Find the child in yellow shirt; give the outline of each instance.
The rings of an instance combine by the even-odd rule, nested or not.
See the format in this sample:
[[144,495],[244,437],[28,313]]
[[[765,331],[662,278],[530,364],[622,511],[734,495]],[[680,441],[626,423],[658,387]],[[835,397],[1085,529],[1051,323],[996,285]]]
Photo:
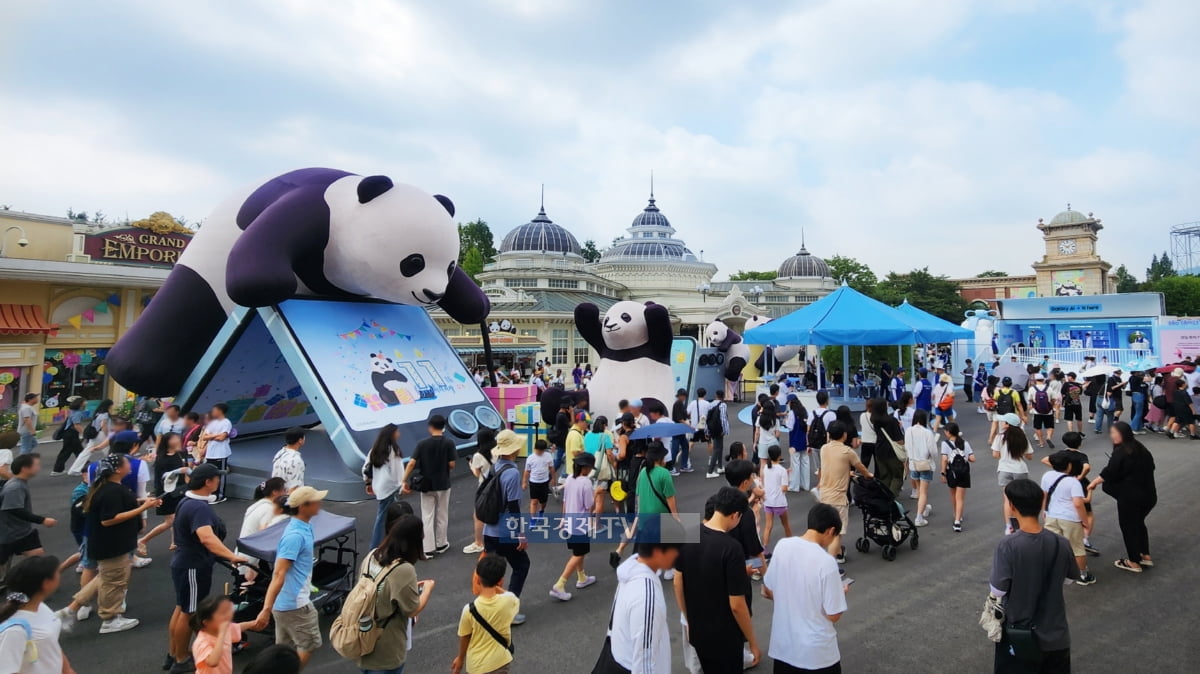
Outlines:
[[477,598],[463,608],[458,629],[460,640],[459,651],[451,666],[452,674],[460,674],[464,669],[469,674],[501,674],[507,672],[512,659],[511,624],[519,609],[519,598],[503,589],[504,576],[508,568],[505,560],[498,556],[490,555],[479,559],[472,580],[472,592]]

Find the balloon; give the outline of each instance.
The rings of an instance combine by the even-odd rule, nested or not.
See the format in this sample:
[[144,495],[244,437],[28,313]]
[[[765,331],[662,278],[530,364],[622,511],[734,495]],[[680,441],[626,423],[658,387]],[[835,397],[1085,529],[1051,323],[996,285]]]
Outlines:
[[52,366],[46,370],[46,373],[52,376],[56,375],[59,373],[59,369],[56,367]]
[[14,379],[13,375],[9,372],[0,373],[0,385],[6,385],[11,383]]
[[96,372],[98,375],[104,375],[106,372],[106,367],[103,365],[101,365],[97,367]]

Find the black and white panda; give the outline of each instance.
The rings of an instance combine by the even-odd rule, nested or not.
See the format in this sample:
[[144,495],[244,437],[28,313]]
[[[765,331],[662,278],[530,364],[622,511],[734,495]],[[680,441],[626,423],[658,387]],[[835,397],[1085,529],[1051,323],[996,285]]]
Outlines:
[[704,334],[709,344],[725,355],[725,365],[724,376],[727,381],[734,382],[740,377],[742,370],[748,362],[750,353],[748,347],[743,341],[741,335],[729,328],[724,322],[717,320],[709,324],[705,329]]
[[382,402],[389,406],[395,406],[401,402],[398,396],[399,391],[407,391],[415,402],[419,397],[419,393],[404,373],[396,369],[393,360],[381,353],[371,353],[370,358],[371,380]]
[[271,306],[298,295],[338,298],[372,298],[400,304],[438,306],[462,323],[480,323],[491,307],[481,289],[457,266],[459,242],[451,200],[378,176],[364,177],[335,169],[311,168],[293,171],[246,189],[217,208],[191,242],[152,302],[106,357],[106,368],[122,386],[146,395],[171,395],[178,392],[236,305],[251,307]]
[[[798,355],[802,348],[798,346],[764,346],[762,352],[755,361],[754,366],[763,375],[774,374],[785,363]],[[746,321],[743,333],[747,333],[752,329],[766,324],[774,320],[769,317],[757,315],[751,315]],[[770,364],[770,371],[763,369]]]
[[505,333],[516,334],[517,331],[515,325],[508,319],[502,319],[498,325],[499,331]]
[[604,414],[613,419],[621,399],[650,398],[665,402],[674,399],[674,377],[669,364],[673,335],[669,313],[666,307],[650,302],[621,301],[616,303],[601,318],[599,307],[590,303],[579,304],[575,310],[575,321],[580,334],[600,355],[600,362],[586,390],[590,412],[594,414]]

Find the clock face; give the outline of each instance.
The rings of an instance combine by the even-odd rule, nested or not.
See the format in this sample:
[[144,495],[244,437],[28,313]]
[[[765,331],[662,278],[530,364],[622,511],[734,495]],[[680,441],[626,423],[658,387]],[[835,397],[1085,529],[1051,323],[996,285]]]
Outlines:
[[1077,247],[1075,240],[1067,239],[1059,242],[1058,247],[1058,253],[1065,255],[1071,255],[1076,253]]

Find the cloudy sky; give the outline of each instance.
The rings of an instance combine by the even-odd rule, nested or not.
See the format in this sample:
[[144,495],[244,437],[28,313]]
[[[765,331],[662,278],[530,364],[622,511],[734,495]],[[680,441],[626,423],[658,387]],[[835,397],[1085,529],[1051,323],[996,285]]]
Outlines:
[[1142,275],[1151,254],[1168,248],[1170,225],[1200,219],[1200,39],[1200,3],[1193,0],[1080,1],[839,0],[771,3],[526,0],[424,2],[280,0],[3,3],[0,12],[6,35],[0,46],[0,202],[21,210],[62,215],[69,207],[137,218],[157,209],[199,220],[234,187],[301,166],[325,165],[363,173],[382,173],[453,198],[463,219],[484,218],[499,236],[535,215],[543,182],[549,215],[583,239],[610,242],[644,206],[652,169],[660,206],[690,246],[721,267],[719,279],[738,269],[770,269],[799,247],[802,227],[812,253],[854,255],[881,273],[927,265],[938,274],[969,275],[990,267],[1025,274],[1042,249],[1035,223],[1071,205],[1104,219],[1101,255]]

